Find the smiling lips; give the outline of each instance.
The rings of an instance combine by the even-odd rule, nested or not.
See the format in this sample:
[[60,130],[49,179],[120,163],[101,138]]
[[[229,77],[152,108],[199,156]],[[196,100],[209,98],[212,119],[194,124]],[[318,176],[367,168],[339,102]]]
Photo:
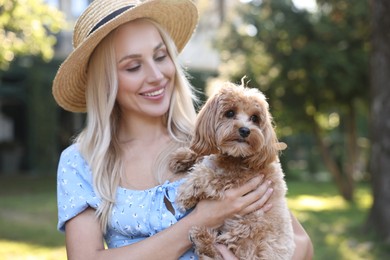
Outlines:
[[156,90],[152,92],[142,93],[141,94],[142,96],[151,97],[155,97],[160,95],[164,93],[165,89],[166,88],[163,88]]

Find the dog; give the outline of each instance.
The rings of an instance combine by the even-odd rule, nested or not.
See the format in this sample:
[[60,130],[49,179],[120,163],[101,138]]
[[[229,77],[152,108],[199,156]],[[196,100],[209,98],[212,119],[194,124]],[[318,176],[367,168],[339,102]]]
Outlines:
[[258,89],[246,87],[243,82],[240,86],[226,81],[214,95],[209,98],[198,114],[195,125],[195,132],[189,147],[180,149],[171,156],[170,167],[174,173],[186,173],[186,179],[178,191],[176,202],[181,209],[186,210],[193,208],[201,199],[221,199],[227,189],[240,186],[255,176],[263,174],[266,180],[272,181],[274,190],[269,200],[272,205],[271,209],[265,213],[261,209],[243,216],[237,215],[227,220],[221,227],[214,229],[203,227],[195,227],[190,230],[189,236],[200,259],[223,259],[214,245],[218,243],[226,245],[231,252],[239,259],[251,260],[260,259],[284,260],[291,259],[295,248],[293,237],[292,223],[285,196],[287,191],[287,187],[279,160],[279,152],[286,148],[286,144],[278,142],[266,98]]

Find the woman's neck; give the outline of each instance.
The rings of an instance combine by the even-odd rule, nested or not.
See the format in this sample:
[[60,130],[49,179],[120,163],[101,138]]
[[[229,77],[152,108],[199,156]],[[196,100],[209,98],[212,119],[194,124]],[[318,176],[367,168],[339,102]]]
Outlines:
[[153,143],[163,138],[168,136],[167,128],[163,123],[162,118],[136,118],[125,118],[120,122],[119,139],[119,143],[123,144],[136,141],[141,141],[145,143]]

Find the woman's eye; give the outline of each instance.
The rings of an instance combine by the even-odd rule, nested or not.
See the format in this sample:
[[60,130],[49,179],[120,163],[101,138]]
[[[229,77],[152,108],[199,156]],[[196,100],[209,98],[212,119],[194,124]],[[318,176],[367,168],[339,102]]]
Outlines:
[[235,116],[235,112],[232,110],[230,110],[226,112],[225,115],[227,118],[233,118]]
[[139,70],[141,66],[139,65],[132,67],[126,69],[126,71],[130,72],[134,72]]
[[162,61],[168,56],[166,55],[161,55],[159,56],[158,56],[154,59],[157,61]]
[[259,117],[257,115],[253,115],[250,117],[250,121],[252,121],[254,123],[259,123]]

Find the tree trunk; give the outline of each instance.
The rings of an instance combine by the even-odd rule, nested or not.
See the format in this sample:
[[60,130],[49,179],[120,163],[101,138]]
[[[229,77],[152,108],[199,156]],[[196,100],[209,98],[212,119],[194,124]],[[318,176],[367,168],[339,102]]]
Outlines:
[[353,190],[354,185],[351,183],[349,178],[343,176],[342,172],[343,170],[337,163],[333,156],[332,156],[328,146],[325,142],[321,135],[321,132],[313,117],[312,117],[314,132],[315,136],[320,149],[320,153],[326,167],[330,172],[337,187],[340,193],[345,200],[349,202],[353,202],[354,188]]
[[353,195],[355,187],[355,181],[354,176],[356,172],[356,164],[358,155],[357,138],[357,131],[356,114],[354,105],[352,103],[348,105],[348,113],[346,119],[346,137],[345,135],[346,143],[346,163],[345,167],[346,181],[347,182],[352,195]]
[[367,226],[375,231],[385,240],[390,242],[390,209],[389,205],[390,199],[390,101],[390,30],[390,0],[372,0],[372,35],[371,74],[372,105],[371,110],[371,134],[372,146],[370,170],[372,175],[373,203],[369,217],[367,222]]

